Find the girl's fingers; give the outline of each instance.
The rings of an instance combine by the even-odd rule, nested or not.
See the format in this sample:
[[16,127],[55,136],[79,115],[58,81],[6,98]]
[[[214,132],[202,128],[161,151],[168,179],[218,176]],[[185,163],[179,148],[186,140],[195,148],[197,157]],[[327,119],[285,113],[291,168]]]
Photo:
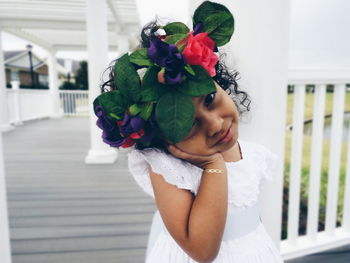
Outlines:
[[168,150],[175,156],[182,159],[186,159],[187,156],[185,155],[188,155],[184,152],[180,150],[180,149],[173,145],[168,145]]
[[174,156],[179,158],[182,159],[189,161],[199,161],[204,158],[202,157],[204,156],[195,156],[191,154],[189,154],[183,151],[174,145],[170,145],[169,144],[168,149]]

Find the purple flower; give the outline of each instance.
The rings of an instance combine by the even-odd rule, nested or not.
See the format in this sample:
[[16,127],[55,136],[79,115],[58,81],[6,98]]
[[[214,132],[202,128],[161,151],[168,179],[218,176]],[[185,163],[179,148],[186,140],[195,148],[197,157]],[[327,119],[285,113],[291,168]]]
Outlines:
[[108,118],[103,110],[101,106],[94,107],[95,113],[98,118],[96,124],[102,131],[102,138],[105,143],[113,147],[121,147],[126,148],[131,146],[135,144],[136,140],[139,139],[143,143],[151,141],[156,134],[156,130],[154,124],[154,118],[151,118],[149,123],[146,129],[146,121],[139,116],[133,116],[125,113],[123,120],[118,121],[113,121]]
[[202,32],[203,24],[200,22],[196,24],[193,31],[193,36],[197,35],[197,34]]
[[123,121],[118,122],[118,125],[120,130],[120,134],[124,137],[129,137],[129,136],[134,139],[137,139],[141,137],[144,133],[143,129],[145,125],[145,120],[140,117],[141,116],[135,115],[137,116],[132,116],[127,113],[125,113]]
[[108,144],[113,147],[119,147],[124,144],[125,140],[120,134],[120,131],[118,126],[116,122],[111,121],[105,114],[102,107],[97,105],[94,109],[95,113],[98,118],[96,125],[103,131],[102,134],[102,138],[105,143]]
[[185,63],[183,55],[179,51],[175,45],[169,44],[163,41],[158,38],[153,38],[151,42],[147,52],[149,58],[157,64],[165,69],[165,79],[167,84],[175,84],[181,81],[182,73],[181,73],[184,67]]

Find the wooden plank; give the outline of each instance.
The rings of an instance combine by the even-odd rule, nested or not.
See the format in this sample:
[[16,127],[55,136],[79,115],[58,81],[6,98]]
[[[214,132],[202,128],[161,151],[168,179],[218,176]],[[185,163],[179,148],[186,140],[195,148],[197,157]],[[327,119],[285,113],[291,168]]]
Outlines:
[[64,226],[60,227],[56,226],[43,227],[45,226],[35,227],[18,227],[11,230],[11,240],[16,241],[21,240],[25,240],[46,239],[46,240],[58,238],[80,237],[105,236],[116,236],[121,235],[125,236],[129,234],[131,235],[140,234],[148,234],[150,230],[148,222],[144,223],[124,224],[122,228],[114,225],[107,225],[85,226]]
[[13,262],[26,263],[46,263],[50,262],[69,263],[97,263],[95,262],[104,263],[137,263],[144,262],[145,252],[144,248],[138,248],[133,249],[113,250],[102,250],[82,251],[55,253],[49,252],[51,253],[25,254],[13,254]]

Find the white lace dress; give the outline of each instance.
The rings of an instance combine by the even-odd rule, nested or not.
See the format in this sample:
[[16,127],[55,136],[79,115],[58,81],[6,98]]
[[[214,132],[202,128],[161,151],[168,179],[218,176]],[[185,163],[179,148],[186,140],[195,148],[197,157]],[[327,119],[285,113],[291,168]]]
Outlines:
[[[260,221],[258,203],[260,183],[264,180],[271,180],[278,157],[272,153],[264,146],[246,141],[238,140],[240,146],[243,159],[236,162],[226,162],[228,174],[228,213],[224,233],[219,252],[214,263],[278,263],[283,262],[277,249]],[[129,169],[140,187],[148,194],[154,198],[154,195],[148,171],[149,165],[155,173],[162,175],[167,182],[180,188],[189,190],[196,196],[201,181],[202,169],[155,149],[146,149],[141,151],[133,149],[128,155]],[[169,263],[196,262],[187,255],[170,235],[163,223],[158,211],[154,215],[148,243],[146,261],[148,263]]]

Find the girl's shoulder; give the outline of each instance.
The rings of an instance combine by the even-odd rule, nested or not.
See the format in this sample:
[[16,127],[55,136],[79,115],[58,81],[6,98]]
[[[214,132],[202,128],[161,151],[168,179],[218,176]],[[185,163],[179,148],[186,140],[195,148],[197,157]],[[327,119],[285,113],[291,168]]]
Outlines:
[[250,166],[255,166],[261,176],[260,179],[266,179],[270,181],[272,180],[272,175],[276,172],[277,164],[279,160],[279,156],[273,152],[265,146],[259,143],[253,142],[254,141],[239,140],[241,148],[243,159],[246,158],[246,162],[242,164]]
[[201,169],[189,163],[179,159],[158,149],[152,148],[147,148],[149,149],[139,150],[133,149],[128,155],[128,164],[129,170],[140,187],[148,194],[154,198],[154,194],[148,170],[150,167],[154,173],[161,174],[167,183],[177,186],[178,188],[190,190],[192,193],[197,194],[198,184],[199,186],[202,171]]

